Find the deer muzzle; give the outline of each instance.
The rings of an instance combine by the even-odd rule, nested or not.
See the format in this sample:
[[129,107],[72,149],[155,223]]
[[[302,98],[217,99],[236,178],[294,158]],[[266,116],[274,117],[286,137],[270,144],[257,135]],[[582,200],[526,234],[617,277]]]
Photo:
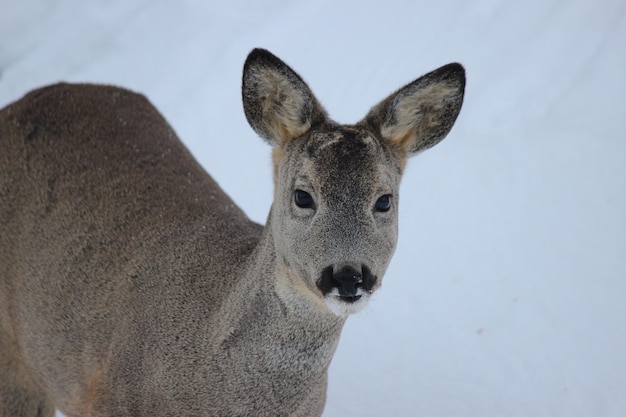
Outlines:
[[338,267],[330,266],[324,269],[318,282],[317,285],[324,296],[334,291],[342,301],[353,302],[359,299],[363,292],[371,292],[376,280],[368,267],[362,265],[358,269],[352,266],[344,266]]

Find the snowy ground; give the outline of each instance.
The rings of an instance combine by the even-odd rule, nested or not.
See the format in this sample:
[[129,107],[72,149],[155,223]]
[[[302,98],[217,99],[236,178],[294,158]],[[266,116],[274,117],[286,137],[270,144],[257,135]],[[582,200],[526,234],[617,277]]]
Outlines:
[[334,118],[341,122],[356,122],[373,104],[399,86],[447,62],[460,61],[467,67],[468,83],[464,108],[454,130],[442,144],[411,161],[402,188],[400,243],[382,289],[368,310],[349,320],[331,368],[326,416],[625,416],[626,410],[626,7],[621,0],[530,0],[523,3],[505,0],[383,1],[168,1],[128,0],[70,1],[0,0],[0,106],[9,103],[34,87],[60,80],[102,82],[122,85],[145,93],[158,106],[199,160],[253,219],[263,223],[271,202],[269,149],[247,126],[240,103],[240,72],[247,52],[257,45],[270,49],[303,75]]

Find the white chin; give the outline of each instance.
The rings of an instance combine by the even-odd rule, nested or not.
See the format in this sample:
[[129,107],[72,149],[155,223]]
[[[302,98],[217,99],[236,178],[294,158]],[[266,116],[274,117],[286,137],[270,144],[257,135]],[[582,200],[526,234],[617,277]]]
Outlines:
[[359,312],[366,306],[371,295],[367,293],[359,293],[360,298],[353,301],[346,301],[341,299],[337,291],[335,290],[325,296],[324,299],[328,307],[335,315],[343,317]]

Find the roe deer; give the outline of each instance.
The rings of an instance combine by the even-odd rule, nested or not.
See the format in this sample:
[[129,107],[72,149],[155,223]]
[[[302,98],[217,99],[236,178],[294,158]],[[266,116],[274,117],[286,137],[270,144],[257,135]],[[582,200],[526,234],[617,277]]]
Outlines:
[[36,90],[0,111],[0,417],[53,416],[55,407],[68,416],[320,416],[325,403],[327,371],[347,315],[361,309],[380,284],[397,242],[398,188],[407,158],[440,142],[449,132],[461,108],[465,83],[463,66],[449,63],[405,86],[374,107],[360,123],[342,126],[330,119],[302,78],[269,51],[254,49],[244,64],[242,92],[245,115],[252,128],[273,147],[274,199],[265,228],[249,220],[193,158],[164,119],[143,96],[110,86],[58,84]]

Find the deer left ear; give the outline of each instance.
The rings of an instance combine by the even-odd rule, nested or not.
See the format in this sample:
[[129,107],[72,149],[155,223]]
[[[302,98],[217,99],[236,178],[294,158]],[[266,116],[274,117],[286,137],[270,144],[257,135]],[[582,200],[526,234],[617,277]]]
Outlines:
[[421,77],[397,91],[370,110],[368,114],[361,123],[380,134],[383,138],[396,144],[400,147],[410,156],[436,145],[446,136],[452,127],[460,111],[463,102],[465,83],[465,72],[462,66],[456,62],[444,66]]
[[242,85],[242,96],[245,115],[252,128],[263,138],[274,146],[280,146],[292,139],[305,133],[314,125],[326,120],[326,113],[302,78],[294,71],[277,57],[265,49],[254,49],[249,55],[244,65]]

